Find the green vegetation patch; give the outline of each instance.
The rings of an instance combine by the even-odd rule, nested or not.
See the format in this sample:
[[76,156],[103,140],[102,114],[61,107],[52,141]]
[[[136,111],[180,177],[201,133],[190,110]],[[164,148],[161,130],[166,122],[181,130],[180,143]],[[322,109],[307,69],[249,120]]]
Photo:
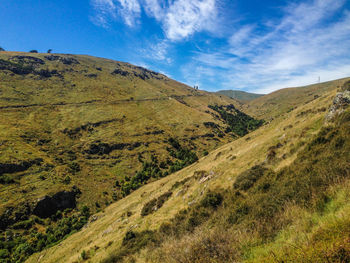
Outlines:
[[156,211],[161,208],[166,201],[171,197],[172,193],[173,192],[167,192],[156,198],[155,198],[145,204],[141,211],[141,216],[145,216],[150,214]]
[[213,110],[219,113],[220,116],[223,120],[228,126],[225,131],[227,133],[232,132],[237,135],[239,136],[243,136],[256,129],[261,126],[264,122],[263,120],[257,120],[250,116],[242,112],[237,109],[231,104],[232,105],[223,106],[213,105],[215,106],[209,105],[208,107]]

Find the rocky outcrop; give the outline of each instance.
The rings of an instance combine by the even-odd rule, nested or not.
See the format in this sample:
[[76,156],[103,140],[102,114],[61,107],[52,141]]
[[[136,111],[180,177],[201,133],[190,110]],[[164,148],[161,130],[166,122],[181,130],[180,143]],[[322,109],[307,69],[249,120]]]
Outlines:
[[345,108],[347,108],[350,104],[350,92],[349,90],[345,90],[345,91],[337,93],[333,101],[333,103],[325,117],[326,121],[331,121],[338,115],[343,112]]
[[65,57],[54,55],[48,55],[50,56],[45,56],[45,60],[46,59],[50,61],[58,61],[66,65],[76,64],[80,64],[78,60],[74,58],[70,57]]
[[80,191],[80,190],[76,188],[71,191],[62,191],[57,193],[52,196],[46,196],[38,200],[33,210],[33,214],[36,215],[41,218],[46,218],[56,214],[57,211],[62,211],[68,208],[72,208],[72,209],[76,207],[76,198]]
[[28,169],[32,166],[41,164],[43,161],[43,159],[39,158],[34,160],[28,161],[23,161],[19,163],[15,164],[16,163],[0,163],[0,175],[7,173],[13,173],[20,172],[24,171]]
[[18,63],[26,64],[37,65],[43,65],[46,63],[41,59],[36,57],[28,56],[14,56],[9,59]]

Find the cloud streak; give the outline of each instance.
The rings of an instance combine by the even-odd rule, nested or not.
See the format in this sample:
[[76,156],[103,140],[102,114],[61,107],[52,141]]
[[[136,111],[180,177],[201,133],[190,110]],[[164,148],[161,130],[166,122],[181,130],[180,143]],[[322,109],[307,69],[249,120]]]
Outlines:
[[[199,65],[202,79],[203,72],[208,72],[208,79],[216,72],[217,80],[221,82],[222,88],[243,89],[259,92],[270,92],[276,89],[285,87],[309,84],[316,81],[319,75],[322,80],[327,80],[350,75],[350,59],[350,13],[342,8],[345,2],[344,0],[315,0],[297,5],[293,4],[287,7],[281,21],[269,21],[263,30],[258,30],[255,25],[244,25],[229,38],[227,45],[218,52],[199,53],[193,58],[196,62],[186,66],[186,70],[194,72]],[[332,22],[323,23],[327,20],[332,20]],[[337,19],[333,19],[336,14]],[[202,66],[206,67],[205,71]]]
[[[299,3],[293,2],[286,6],[279,9],[279,15],[264,21],[257,19],[250,23],[244,23],[244,18],[230,17],[222,13],[224,0],[90,0],[96,13],[93,19],[94,23],[107,28],[111,22],[119,20],[131,28],[142,24],[144,18],[153,19],[159,26],[163,34],[142,36],[148,38],[142,42],[142,48],[136,50],[140,58],[146,60],[150,64],[157,64],[169,70],[173,65],[173,76],[176,71],[181,75],[176,77],[189,84],[198,83],[207,90],[228,89],[240,89],[259,92],[268,92],[288,86],[296,86],[314,83],[320,75],[322,81],[350,75],[350,12],[345,8],[347,0],[306,0]],[[188,62],[183,65],[179,65],[180,61],[184,61],[184,54]],[[225,5],[233,6],[231,1],[227,1]],[[212,34],[199,34],[203,32],[209,32]],[[229,33],[226,28],[233,28]]]

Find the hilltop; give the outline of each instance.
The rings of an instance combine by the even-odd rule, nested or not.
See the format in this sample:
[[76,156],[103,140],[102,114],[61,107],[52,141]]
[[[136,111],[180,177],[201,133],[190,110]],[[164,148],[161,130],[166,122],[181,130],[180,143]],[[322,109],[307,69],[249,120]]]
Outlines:
[[[161,179],[195,162],[209,152],[254,130],[263,124],[263,120],[254,119],[239,110],[237,101],[211,93],[194,89],[156,72],[126,63],[82,55],[0,52],[0,59],[0,152],[0,224],[2,243],[12,259],[22,261],[30,254],[58,242],[73,231],[78,231],[87,221],[90,215],[125,197],[145,184]],[[33,240],[32,231],[38,231],[38,235]]]
[[230,98],[238,100],[243,102],[247,102],[255,99],[260,97],[264,95],[265,94],[261,94],[251,93],[247,92],[238,90],[221,90],[216,92],[217,93],[230,97]]
[[[86,260],[93,262],[269,262],[277,261],[298,262],[347,262],[350,258],[349,235],[349,173],[349,107],[349,82],[349,78],[327,83],[328,88],[321,91],[314,89],[315,94],[308,93],[313,99],[301,99],[294,102],[293,109],[269,110],[270,104],[265,105],[271,121],[258,129],[209,153],[197,162],[167,177],[146,185],[113,204],[94,217],[83,230],[69,237],[59,245],[31,257],[28,262],[78,262]],[[266,96],[266,100],[284,101],[283,90],[279,99],[275,93]],[[293,93],[310,92],[310,87],[294,89]],[[340,85],[344,92],[335,98]]]
[[242,110],[248,113],[257,118],[262,118],[268,121],[281,115],[292,111],[302,104],[306,104],[314,100],[335,89],[340,89],[346,79],[338,79],[340,80],[329,81],[327,82],[310,85],[303,87],[286,88],[275,91],[269,94],[255,99],[248,102],[241,107]]

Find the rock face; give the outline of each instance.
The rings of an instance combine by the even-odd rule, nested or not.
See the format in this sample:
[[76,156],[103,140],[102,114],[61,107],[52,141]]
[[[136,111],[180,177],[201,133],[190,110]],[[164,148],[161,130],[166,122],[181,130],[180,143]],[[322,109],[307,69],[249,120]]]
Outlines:
[[41,218],[46,218],[51,216],[52,215],[56,214],[57,211],[60,210],[62,211],[68,208],[75,208],[76,206],[76,197],[78,193],[78,191],[62,191],[57,193],[50,197],[51,196],[46,196],[38,200],[33,210],[33,214],[36,215]]
[[39,158],[37,158],[37,159],[29,161],[23,161],[19,163],[16,164],[12,163],[0,163],[0,175],[7,173],[12,173],[21,172],[26,170],[30,168],[31,166],[36,165],[40,165],[43,161],[43,159]]
[[330,121],[334,119],[335,116],[343,112],[345,108],[349,106],[350,104],[350,92],[349,90],[345,90],[345,91],[337,93],[333,101],[333,103],[329,111],[326,115],[326,121]]

